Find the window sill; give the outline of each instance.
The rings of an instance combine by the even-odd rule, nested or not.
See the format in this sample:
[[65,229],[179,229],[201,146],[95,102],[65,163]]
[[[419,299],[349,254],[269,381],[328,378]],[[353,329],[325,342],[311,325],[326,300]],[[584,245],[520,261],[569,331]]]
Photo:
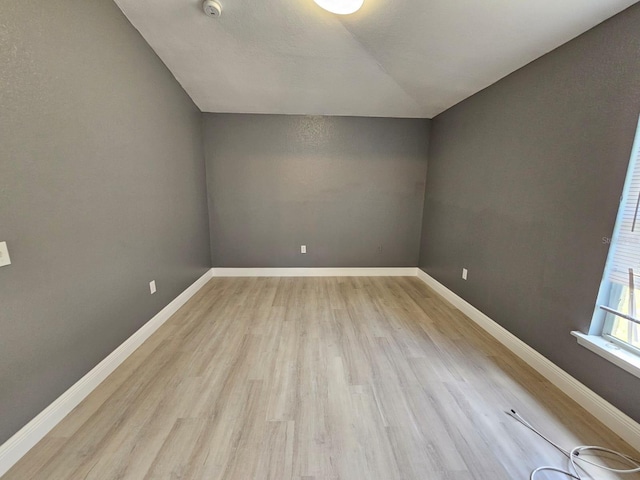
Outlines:
[[608,360],[636,377],[640,378],[640,357],[599,336],[593,335],[587,335],[577,331],[572,331],[571,334],[576,337],[579,344],[590,350],[600,356]]

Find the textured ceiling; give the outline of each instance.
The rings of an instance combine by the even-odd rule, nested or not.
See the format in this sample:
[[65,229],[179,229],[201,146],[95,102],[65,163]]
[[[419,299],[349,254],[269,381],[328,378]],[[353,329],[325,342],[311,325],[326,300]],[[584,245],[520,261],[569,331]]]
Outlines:
[[627,0],[366,0],[362,9],[351,16],[337,16],[324,11],[311,0],[220,0],[224,10],[220,19],[204,16],[199,0],[115,0],[122,10],[172,72],[202,111],[217,112],[404,117],[432,117],[636,2]]

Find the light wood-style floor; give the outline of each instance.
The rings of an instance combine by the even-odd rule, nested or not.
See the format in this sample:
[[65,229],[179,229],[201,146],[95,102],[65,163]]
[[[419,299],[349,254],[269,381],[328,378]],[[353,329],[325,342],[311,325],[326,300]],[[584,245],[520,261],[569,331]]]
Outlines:
[[[600,444],[634,454],[627,445],[414,277],[334,278],[214,278],[9,472],[5,479],[176,479],[237,480],[260,479],[295,480],[528,479],[530,470],[545,463],[565,467],[564,457],[502,411],[513,408],[566,448],[580,444]],[[596,478],[619,478],[598,473]]]

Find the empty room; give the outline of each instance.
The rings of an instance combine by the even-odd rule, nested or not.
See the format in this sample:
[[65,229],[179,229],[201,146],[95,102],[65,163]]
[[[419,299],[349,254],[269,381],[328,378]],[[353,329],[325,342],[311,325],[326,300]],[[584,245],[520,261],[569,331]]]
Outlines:
[[0,476],[4,480],[192,479],[197,480],[531,480],[640,478],[640,3],[633,0],[73,0],[4,0],[0,9]]

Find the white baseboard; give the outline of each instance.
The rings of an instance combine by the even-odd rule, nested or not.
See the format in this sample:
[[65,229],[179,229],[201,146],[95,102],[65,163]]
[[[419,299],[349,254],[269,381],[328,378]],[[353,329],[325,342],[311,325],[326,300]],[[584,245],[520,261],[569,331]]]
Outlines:
[[362,267],[356,267],[352,268],[213,268],[213,277],[315,277],[338,276],[416,276],[417,267],[382,267],[378,268]]
[[152,318],[108,356],[20,430],[0,446],[0,477],[5,473],[68,414],[147,339],[199,290],[211,279],[211,270],[209,270]]
[[514,353],[603,423],[635,449],[640,452],[640,424],[608,402],[553,363],[545,357],[453,292],[420,269],[417,269],[417,276],[425,283]]

